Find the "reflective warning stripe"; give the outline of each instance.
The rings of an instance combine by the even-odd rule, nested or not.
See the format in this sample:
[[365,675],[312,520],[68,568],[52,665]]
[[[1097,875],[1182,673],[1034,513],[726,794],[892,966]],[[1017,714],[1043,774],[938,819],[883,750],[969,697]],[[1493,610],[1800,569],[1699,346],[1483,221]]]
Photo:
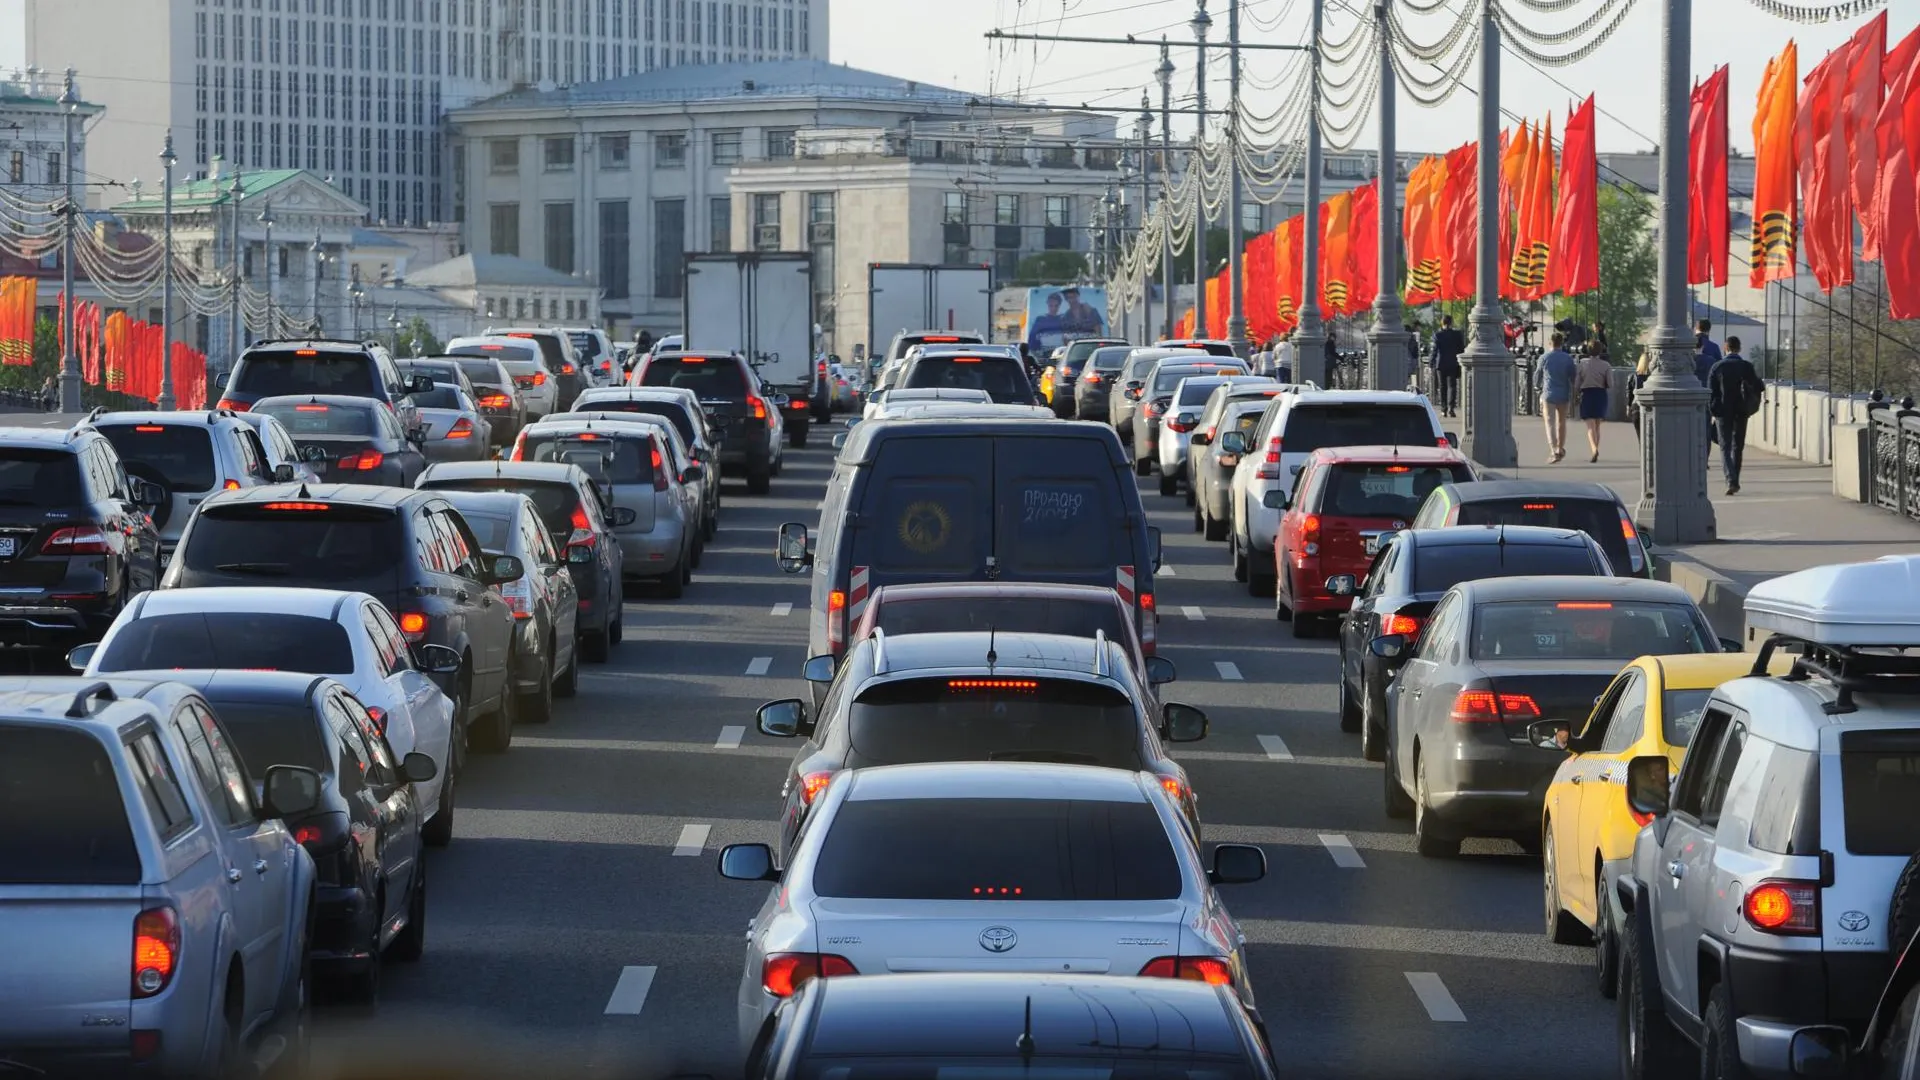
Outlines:
[[1116,581],[1116,591],[1124,602],[1131,606],[1135,603],[1135,588],[1134,567],[1130,565],[1117,566]]
[[869,566],[853,566],[851,572],[848,605],[848,617],[850,621],[856,621],[861,617],[869,597]]

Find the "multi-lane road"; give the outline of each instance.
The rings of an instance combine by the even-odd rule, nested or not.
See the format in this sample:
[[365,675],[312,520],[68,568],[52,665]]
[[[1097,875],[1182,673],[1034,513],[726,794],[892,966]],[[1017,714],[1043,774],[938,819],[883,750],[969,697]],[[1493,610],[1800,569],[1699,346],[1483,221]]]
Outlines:
[[[624,640],[610,664],[584,669],[578,699],[560,703],[550,727],[520,727],[508,755],[471,757],[462,783],[454,845],[432,856],[426,957],[418,966],[390,966],[377,1014],[323,1010],[317,1076],[603,1077],[738,1076],[735,1006],[747,923],[762,899],[761,887],[721,880],[713,861],[724,843],[775,840],[773,817],[792,745],[753,730],[754,707],[768,699],[804,694],[807,580],[780,575],[772,558],[774,528],[784,520],[816,522],[831,452],[792,450],[768,497],[729,482],[720,531],[684,601],[630,600]],[[1167,553],[1158,588],[1161,649],[1181,674],[1162,696],[1202,706],[1213,720],[1209,738],[1178,753],[1197,787],[1207,840],[1261,843],[1270,858],[1266,881],[1226,892],[1246,935],[1258,1002],[1284,1073],[1315,1077],[1389,1078],[1604,1077],[1617,1074],[1613,1007],[1597,994],[1589,950],[1551,946],[1542,933],[1540,863],[1505,841],[1473,841],[1455,862],[1420,859],[1407,826],[1383,816],[1380,773],[1336,727],[1331,641],[1298,642],[1230,576],[1222,546],[1203,542],[1180,501],[1142,492]]]

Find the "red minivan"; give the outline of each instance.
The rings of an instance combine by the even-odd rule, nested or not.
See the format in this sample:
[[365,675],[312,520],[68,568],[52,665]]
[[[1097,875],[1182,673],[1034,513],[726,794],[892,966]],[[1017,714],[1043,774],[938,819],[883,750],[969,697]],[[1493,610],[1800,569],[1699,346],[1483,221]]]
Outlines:
[[1443,484],[1464,482],[1477,478],[1469,459],[1451,446],[1379,446],[1324,447],[1312,453],[1298,475],[1290,498],[1269,494],[1284,512],[1275,540],[1276,617],[1291,620],[1295,637],[1312,637],[1323,617],[1345,613],[1353,597],[1333,595],[1325,589],[1328,577],[1339,574],[1366,576],[1384,535],[1406,528],[1429,494]]

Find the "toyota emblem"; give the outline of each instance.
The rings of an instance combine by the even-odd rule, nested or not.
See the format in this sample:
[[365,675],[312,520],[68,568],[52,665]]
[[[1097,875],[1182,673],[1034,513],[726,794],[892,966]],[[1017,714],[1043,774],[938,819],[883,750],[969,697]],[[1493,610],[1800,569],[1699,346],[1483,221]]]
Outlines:
[[1857,932],[1865,930],[1870,924],[1870,917],[1864,912],[1856,910],[1849,910],[1839,915],[1836,921],[1842,930],[1849,932]]
[[979,942],[984,949],[993,953],[1004,953],[1016,947],[1018,937],[1014,930],[1005,926],[994,926],[984,929],[979,936]]
[[1406,528],[1408,524],[1404,521],[1396,520],[1391,523],[1391,530],[1401,530]]

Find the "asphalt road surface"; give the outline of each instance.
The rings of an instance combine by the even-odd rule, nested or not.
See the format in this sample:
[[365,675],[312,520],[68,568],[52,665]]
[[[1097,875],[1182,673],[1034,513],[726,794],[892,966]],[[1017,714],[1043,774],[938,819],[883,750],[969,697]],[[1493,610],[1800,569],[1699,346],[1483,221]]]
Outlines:
[[[322,1009],[317,1077],[738,1077],[734,1014],[747,926],[765,887],[720,879],[714,859],[724,843],[776,840],[773,816],[793,743],[758,735],[752,714],[761,701],[805,694],[807,578],[779,574],[772,557],[775,527],[785,519],[816,523],[831,451],[792,451],[769,496],[753,497],[729,482],[719,531],[685,600],[629,599],[625,639],[610,664],[584,667],[578,699],[559,703],[551,726],[519,728],[506,756],[470,756],[451,848],[432,853],[426,958],[415,966],[389,965],[378,1013]],[[1540,864],[1507,842],[1474,841],[1460,860],[1421,860],[1406,824],[1384,817],[1380,773],[1336,727],[1332,641],[1298,641],[1229,574],[1224,546],[1200,539],[1181,500],[1142,493],[1166,546],[1158,587],[1161,649],[1181,674],[1162,696],[1206,708],[1213,724],[1207,740],[1177,749],[1196,786],[1208,840],[1261,843],[1271,866],[1264,882],[1223,890],[1246,934],[1256,995],[1284,1075],[1337,1078],[1609,1077],[1617,1074],[1613,1007],[1597,994],[1589,950],[1549,945],[1542,932]]]

